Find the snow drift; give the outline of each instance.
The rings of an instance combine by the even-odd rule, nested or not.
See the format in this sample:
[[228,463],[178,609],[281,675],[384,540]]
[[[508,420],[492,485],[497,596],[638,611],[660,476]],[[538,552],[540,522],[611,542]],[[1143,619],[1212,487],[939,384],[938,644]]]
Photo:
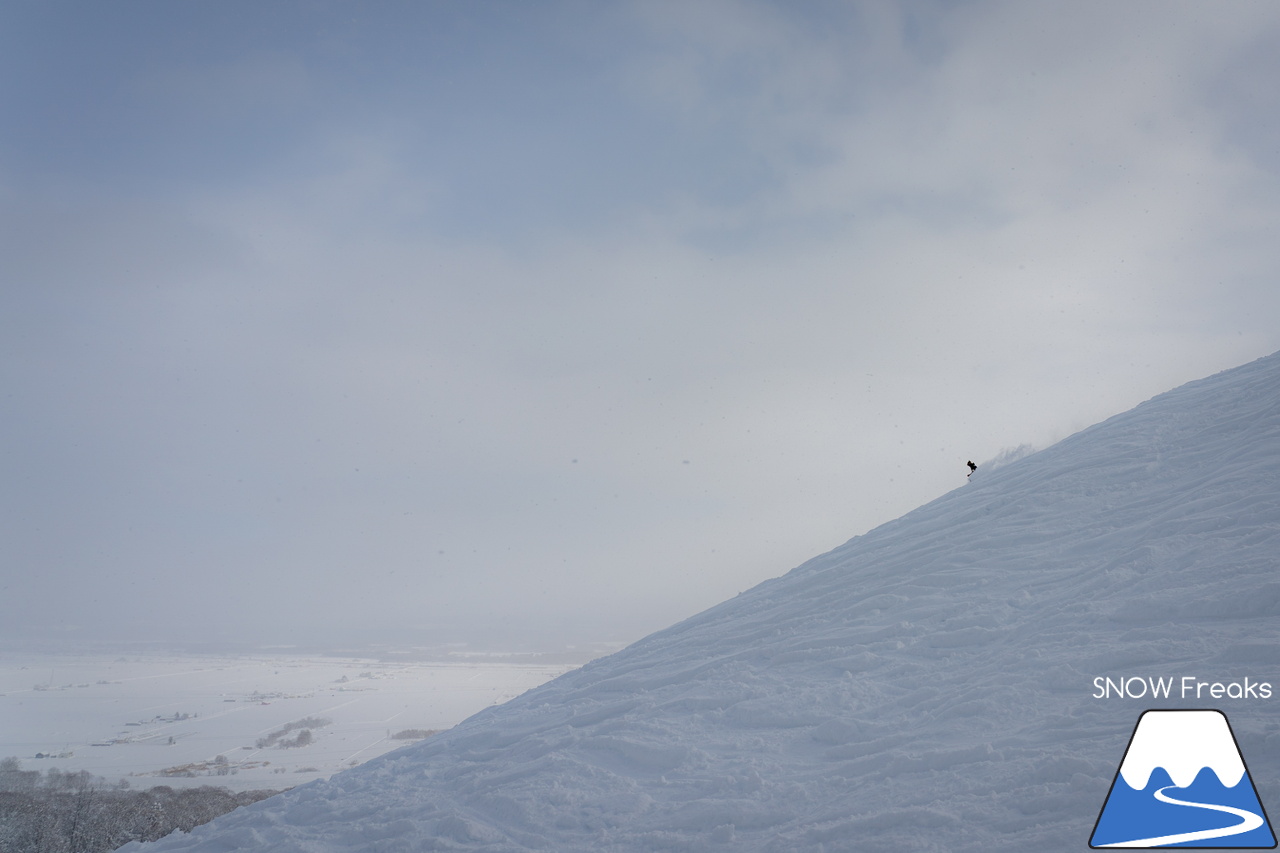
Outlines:
[[1280,811],[1280,698],[1096,697],[1094,677],[1273,682],[1280,690],[1280,360],[1280,353],[1171,391],[1030,456],[978,474],[964,486],[746,593],[471,719],[429,740],[147,846],[137,851],[559,851],[1083,851],[1137,718],[1148,707],[1218,707],[1228,715],[1263,802]]

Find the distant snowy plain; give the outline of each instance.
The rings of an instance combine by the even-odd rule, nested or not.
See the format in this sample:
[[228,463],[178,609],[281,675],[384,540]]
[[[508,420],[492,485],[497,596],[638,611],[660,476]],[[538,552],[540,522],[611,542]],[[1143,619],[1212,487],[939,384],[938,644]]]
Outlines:
[[1263,803],[1280,812],[1280,699],[1248,695],[1096,696],[1095,679],[1195,678],[1211,684],[1280,681],[1280,354],[1163,394],[1045,450],[999,465],[984,465],[958,489],[712,609],[469,719],[450,731],[148,846],[145,853],[256,851],[279,853],[409,853],[432,851],[648,853],[654,851],[1045,853],[1084,851],[1135,722],[1146,708],[1219,708],[1228,716]]
[[[391,663],[379,660],[270,654],[227,656],[163,654],[90,655],[42,654],[0,651],[0,757],[16,756],[27,770],[87,771],[111,782],[127,779],[134,788],[214,784],[236,790],[286,788],[332,775],[406,744],[394,736],[409,730],[444,730],[488,705],[503,702],[572,668],[567,665],[475,660]],[[265,747],[254,745],[299,721],[328,721],[323,725],[298,725]],[[312,733],[310,744],[286,747],[304,728]]]

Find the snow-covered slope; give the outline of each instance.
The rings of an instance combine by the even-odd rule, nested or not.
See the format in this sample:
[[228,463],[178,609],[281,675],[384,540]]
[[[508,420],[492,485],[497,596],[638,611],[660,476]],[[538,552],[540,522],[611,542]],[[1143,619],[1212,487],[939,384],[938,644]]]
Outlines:
[[[1227,713],[1264,804],[1280,812],[1280,361],[1278,354],[1164,394],[1045,450],[1000,467],[982,466],[967,485],[723,604],[475,717],[441,735],[142,849],[157,851],[658,851],[1084,851],[1138,715],[1148,707],[1216,707]],[[1175,678],[1171,699],[1095,697],[1097,679]],[[1184,676],[1195,682],[1270,682],[1274,697],[1178,698]]]

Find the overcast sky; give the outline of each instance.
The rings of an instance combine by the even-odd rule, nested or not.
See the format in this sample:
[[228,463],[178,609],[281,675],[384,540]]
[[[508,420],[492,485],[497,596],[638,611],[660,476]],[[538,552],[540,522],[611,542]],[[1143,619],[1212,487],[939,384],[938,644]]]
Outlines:
[[1265,2],[309,2],[21,2],[0,6],[0,639],[298,642],[458,642],[545,647],[637,638],[727,598],[965,483],[966,464],[1026,443],[1040,448],[1171,387],[1280,350],[1280,4]]

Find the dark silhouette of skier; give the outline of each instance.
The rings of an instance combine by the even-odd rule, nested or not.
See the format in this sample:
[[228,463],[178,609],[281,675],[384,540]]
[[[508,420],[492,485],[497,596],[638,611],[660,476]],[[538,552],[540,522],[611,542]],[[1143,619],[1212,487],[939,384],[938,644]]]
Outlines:
[[967,476],[971,476],[974,471],[976,471],[977,467],[975,463],[970,460],[967,464],[970,470]]

